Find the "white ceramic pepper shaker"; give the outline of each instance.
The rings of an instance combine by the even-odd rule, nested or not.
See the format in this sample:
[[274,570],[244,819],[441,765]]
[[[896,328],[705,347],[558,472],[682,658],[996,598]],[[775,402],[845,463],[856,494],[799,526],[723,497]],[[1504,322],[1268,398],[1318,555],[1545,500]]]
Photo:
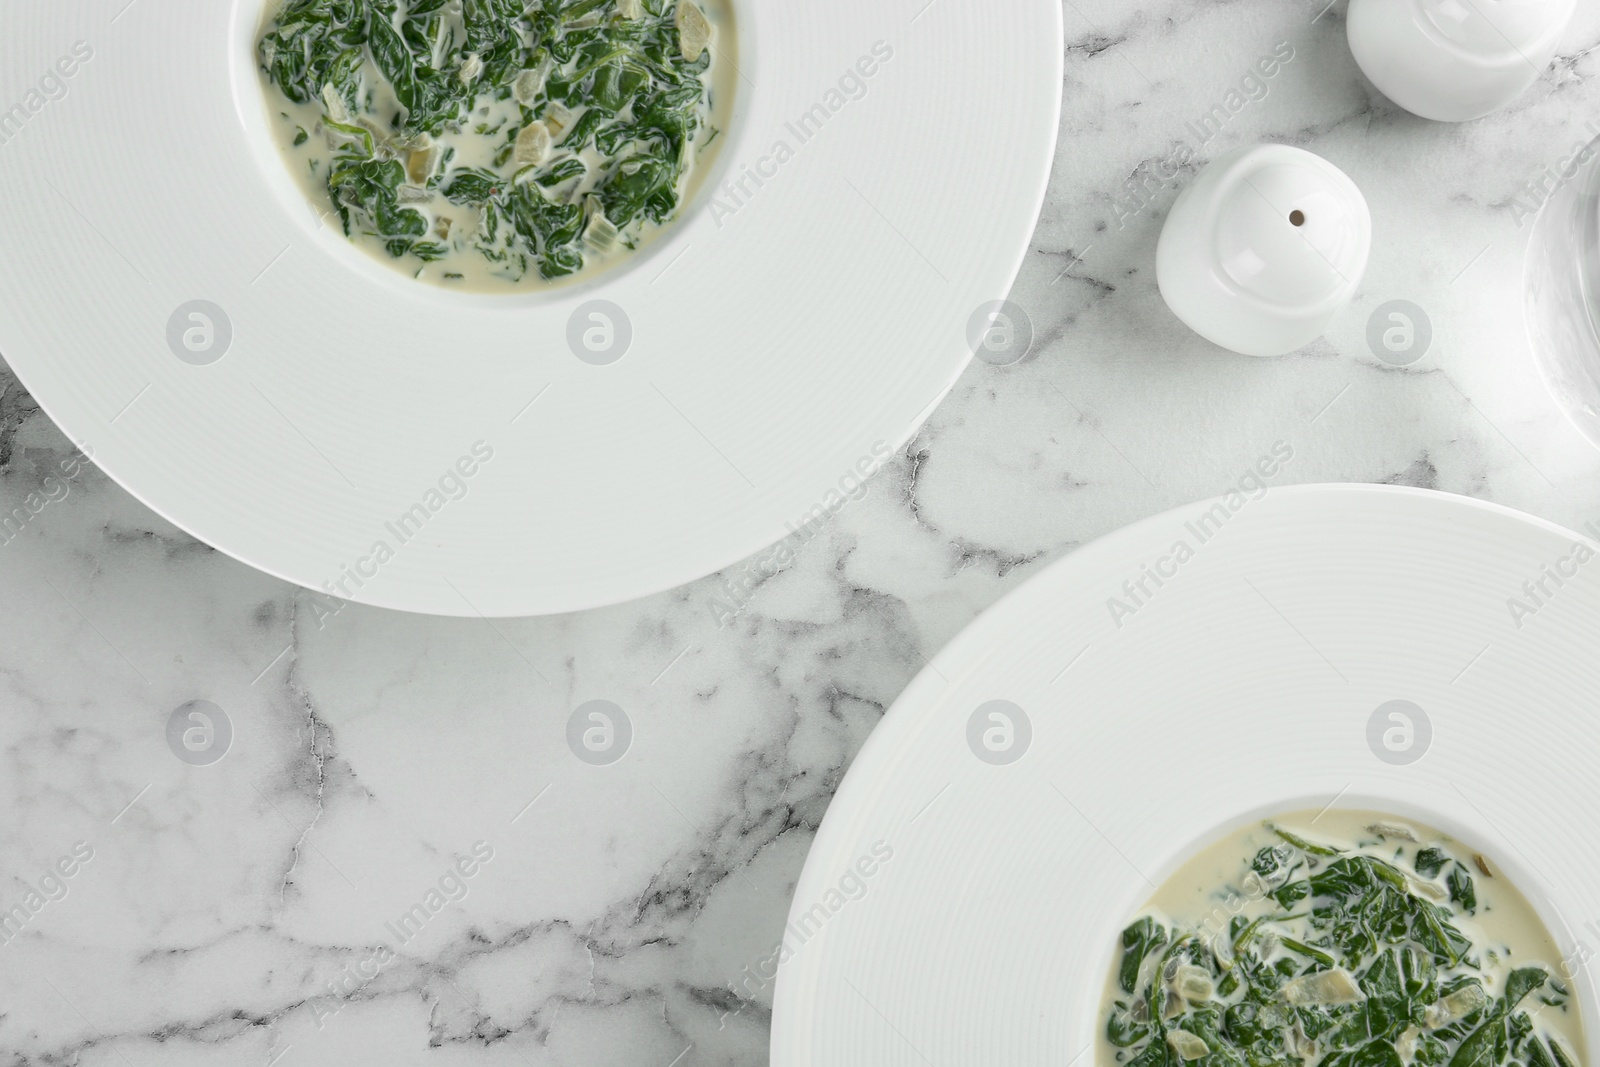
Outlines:
[[1214,160],[1178,196],[1164,225],[1157,250],[1157,279],[1162,296],[1175,314],[1201,336],[1236,353],[1271,357],[1293,351],[1316,339],[1352,297],[1368,262],[1372,229],[1369,208],[1356,184],[1338,168],[1315,154],[1290,146],[1275,144],[1235,149]]
[[1348,42],[1360,67],[1377,88],[1406,110],[1428,119],[1456,122],[1480,118],[1509,104],[1525,92],[1549,66],[1578,0],[1350,0],[1347,17]]

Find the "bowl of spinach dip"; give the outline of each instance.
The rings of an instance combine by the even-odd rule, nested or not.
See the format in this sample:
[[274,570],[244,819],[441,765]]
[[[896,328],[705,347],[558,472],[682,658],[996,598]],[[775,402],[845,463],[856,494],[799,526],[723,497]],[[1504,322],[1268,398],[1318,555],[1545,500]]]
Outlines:
[[256,42],[256,56],[277,146],[318,216],[363,250],[416,278],[455,288],[499,290],[554,284],[602,270],[628,257],[681,214],[708,170],[726,127],[736,74],[732,12],[721,0],[270,0]]
[[1101,1007],[1100,1066],[1107,1067],[1582,1067],[1583,1032],[1567,966],[1543,921],[1494,859],[1419,823],[1369,811],[1301,812],[1250,825],[1195,855],[1164,883],[1122,932]]

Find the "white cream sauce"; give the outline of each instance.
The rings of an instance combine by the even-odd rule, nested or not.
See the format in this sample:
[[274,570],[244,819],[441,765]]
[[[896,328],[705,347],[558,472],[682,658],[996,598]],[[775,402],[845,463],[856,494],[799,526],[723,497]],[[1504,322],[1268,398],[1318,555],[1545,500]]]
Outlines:
[[[1470,941],[1484,971],[1487,993],[1498,996],[1511,969],[1536,963],[1544,965],[1553,978],[1572,988],[1558,945],[1528,900],[1511,884],[1491,854],[1482,854],[1417,821],[1361,810],[1296,811],[1268,821],[1312,842],[1385,859],[1409,874],[1417,851],[1435,845],[1470,866],[1478,900],[1475,916],[1459,912],[1452,921]],[[1234,915],[1250,919],[1279,912],[1275,903],[1250,890],[1251,860],[1261,848],[1283,843],[1265,823],[1253,823],[1201,849],[1178,868],[1128,921],[1149,915],[1170,929],[1175,925],[1207,935],[1226,932]],[[1578,1005],[1574,997],[1562,1008],[1544,1007],[1531,997],[1522,1005],[1531,1015],[1537,1009],[1536,1025],[1562,1037],[1577,1063],[1583,1064],[1587,1048]],[[1121,955],[1120,941],[1098,1013],[1097,1061],[1103,1067],[1117,1067],[1119,1051],[1105,1036],[1104,1025],[1117,999],[1127,997],[1118,987],[1116,971]],[[1381,840],[1369,827],[1380,826],[1408,829],[1415,842],[1390,833]],[[1433,885],[1424,895],[1445,891],[1443,871]],[[1481,855],[1492,876],[1485,876],[1474,860]]]
[[[680,203],[675,217],[660,225],[644,220],[628,248],[620,239],[608,253],[585,246],[583,269],[570,276],[546,280],[533,267],[519,280],[508,277],[504,265],[487,260],[473,243],[480,219],[476,207],[452,204],[435,191],[426,199],[401,204],[419,211],[430,221],[428,238],[449,249],[443,258],[425,263],[413,256],[391,257],[378,237],[352,232],[349,242],[393,270],[458,291],[509,293],[562,286],[616,266],[650,243],[687,210],[708,175],[728,135],[738,73],[737,36],[731,0],[697,0],[711,27],[712,62],[700,78],[707,88],[704,116],[679,183]],[[266,75],[259,73],[273,139],[290,172],[325,225],[342,228],[326,185],[332,155],[323,121],[327,108],[320,102],[293,104]],[[454,150],[448,168],[473,167],[505,172],[494,164],[495,153],[506,143],[505,132],[521,124],[521,114],[515,97],[501,101],[484,92],[459,134],[445,134],[436,143]],[[578,181],[553,188],[568,202],[581,204],[599,182],[604,158],[590,146],[578,154],[588,172]],[[371,108],[374,114],[391,114],[400,109],[390,87],[379,78]],[[269,1],[254,40],[259,41],[272,27],[279,5]],[[555,147],[547,159],[551,164],[573,155],[572,151]],[[475,132],[480,127],[496,132],[487,136]],[[568,124],[582,115],[575,108]]]

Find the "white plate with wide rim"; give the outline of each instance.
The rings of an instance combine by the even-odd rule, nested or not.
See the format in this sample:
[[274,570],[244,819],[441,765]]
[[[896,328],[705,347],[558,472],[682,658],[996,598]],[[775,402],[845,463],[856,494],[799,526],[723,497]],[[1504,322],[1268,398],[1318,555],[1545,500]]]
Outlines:
[[[0,351],[39,403],[113,478],[180,527],[243,561],[316,590],[332,586],[361,602],[430,613],[508,615],[560,612],[616,602],[691,581],[770,545],[908,438],[969,362],[968,320],[981,305],[1004,298],[1024,256],[1049,175],[1060,105],[1061,9],[1053,0],[1011,2],[1002,15],[978,0],[782,3],[734,0],[741,79],[718,177],[740,191],[708,189],[637,261],[577,286],[510,297],[450,294],[370,263],[320,226],[269,147],[251,46],[264,0],[193,4],[17,0],[0,7],[0,112],[18,102],[0,133]],[[605,367],[579,361],[565,341],[577,305],[599,297],[623,308],[634,333],[625,357]],[[169,317],[195,299],[221,307],[233,332],[225,355],[204,367],[179,360],[166,344]],[[428,514],[396,532],[392,524],[421,504]]]
[[[921,672],[867,741],[832,802],[800,877],[782,946],[750,972],[776,983],[771,1056],[774,1067],[988,1063],[1092,1066],[1102,993],[1120,930],[1144,898],[1197,847],[1253,817],[1327,805],[1382,809],[1432,824],[1497,858],[1575,964],[1600,948],[1600,855],[1572,843],[1600,840],[1600,656],[1600,545],[1557,526],[1495,505],[1422,490],[1347,485],[1282,488],[1184,507],[1140,522],[1073,552],[983,614]],[[1022,709],[1011,735],[968,744],[976,709],[998,699]],[[1581,966],[1574,982],[1593,1063],[1599,1026],[1592,973]],[[1412,703],[1409,728],[1377,710],[1395,700]]]

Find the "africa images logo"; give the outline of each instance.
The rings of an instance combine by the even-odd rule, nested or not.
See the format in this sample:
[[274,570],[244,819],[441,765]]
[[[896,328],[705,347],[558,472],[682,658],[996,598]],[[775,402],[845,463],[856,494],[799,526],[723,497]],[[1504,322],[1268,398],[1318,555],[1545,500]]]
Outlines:
[[821,99],[794,119],[784,123],[785,136],[780,136],[751,165],[741,164],[737,174],[723,181],[710,199],[708,209],[718,228],[744,208],[766,183],[776,178],[782,168],[796,157],[798,149],[816,138],[830,120],[844,110],[849,102],[863,100],[869,92],[869,82],[895,55],[893,47],[881,39],[873,44],[869,54],[862,56],[840,76],[836,85],[826,90]]
[[384,525],[384,535],[375,539],[366,554],[340,566],[338,579],[325,579],[321,586],[327,595],[312,593],[312,606],[319,630],[328,619],[337,615],[356,594],[350,587],[360,590],[409,543],[421,537],[425,526],[451,503],[465,499],[470,492],[471,480],[494,458],[495,450],[489,443],[480,440],[470,445],[470,455],[463,454],[413,503]]
[[61,56],[18,101],[0,113],[0,145],[7,144],[18,136],[30,121],[50,104],[65,98],[70,90],[70,81],[94,56],[94,49],[86,41],[78,40],[72,45],[69,52]]
[[1167,551],[1152,563],[1143,565],[1138,576],[1123,582],[1121,595],[1107,598],[1106,606],[1117,629],[1121,629],[1129,619],[1147,606],[1161,588],[1179,575],[1181,568],[1195,557],[1200,549],[1222,531],[1231,518],[1251,502],[1262,499],[1269,490],[1268,480],[1277,475],[1294,457],[1293,446],[1281,440],[1274,443],[1269,454],[1259,457],[1255,465],[1240,476],[1233,487],[1197,517],[1184,523],[1185,536],[1178,538]]
[[[1581,569],[1595,557],[1595,551],[1585,543],[1576,541],[1570,544],[1566,553],[1549,562],[1541,564],[1538,574],[1524,581],[1518,595],[1507,597],[1507,606],[1510,619],[1516,629],[1521,630],[1530,618],[1536,615],[1554,600],[1567,583],[1577,578]],[[1586,523],[1583,532],[1600,542],[1600,529],[1591,521]]]
[[23,931],[46,906],[64,899],[70,891],[70,882],[95,855],[93,847],[85,841],[77,841],[68,854],[62,856],[36,880],[37,885],[16,879],[26,891],[17,903],[0,912],[0,945],[8,944]]
[[404,947],[421,935],[433,918],[452,904],[458,904],[470,894],[472,880],[495,858],[495,850],[486,840],[473,842],[469,854],[456,856],[453,862],[424,892],[421,898],[395,918],[383,924],[384,934],[371,949],[351,962],[345,962],[336,976],[325,981],[329,1004],[319,998],[311,1000],[311,1009],[318,1028],[322,1029],[327,1019],[337,1015],[369,984],[400,958]]

